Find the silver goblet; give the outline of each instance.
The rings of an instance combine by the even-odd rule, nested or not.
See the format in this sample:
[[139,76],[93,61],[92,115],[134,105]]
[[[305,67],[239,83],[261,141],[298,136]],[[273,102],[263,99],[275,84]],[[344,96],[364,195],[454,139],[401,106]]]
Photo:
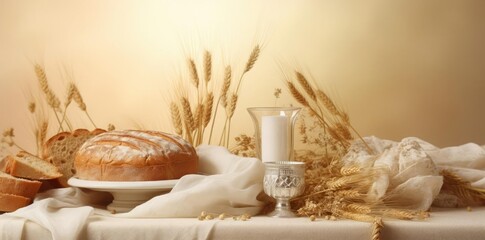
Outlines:
[[291,199],[302,194],[305,188],[304,179],[305,165],[303,162],[285,161],[281,161],[277,162],[265,162],[265,174],[263,184],[265,193],[272,197],[276,200],[276,206],[274,211],[268,214],[268,216],[285,218],[286,217],[295,217],[295,214],[291,211],[290,200]]

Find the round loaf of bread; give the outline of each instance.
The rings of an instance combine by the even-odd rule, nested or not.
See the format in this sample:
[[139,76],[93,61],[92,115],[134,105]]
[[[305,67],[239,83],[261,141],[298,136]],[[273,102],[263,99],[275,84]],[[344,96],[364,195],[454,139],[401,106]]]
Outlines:
[[193,146],[179,136],[161,132],[153,131],[121,130],[102,133],[86,141],[77,152],[74,163],[77,178],[87,180],[110,181],[148,181],[177,179],[187,174],[198,173],[198,157]]

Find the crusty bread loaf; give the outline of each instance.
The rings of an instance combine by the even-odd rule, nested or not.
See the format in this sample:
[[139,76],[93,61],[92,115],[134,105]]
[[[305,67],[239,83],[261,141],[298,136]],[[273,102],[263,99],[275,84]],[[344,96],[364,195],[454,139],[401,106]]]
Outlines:
[[31,199],[21,196],[10,194],[4,193],[0,193],[0,212],[11,212],[28,205],[31,203]]
[[42,184],[40,181],[35,181],[24,179],[14,177],[6,173],[0,171],[0,193],[6,193],[11,194],[18,195],[29,198],[34,198]]
[[101,133],[106,131],[102,129],[96,129],[92,131],[84,129],[78,129],[72,132],[62,132],[51,137],[44,145],[43,151],[42,158],[58,167],[63,176],[58,179],[60,184],[63,186],[68,186],[67,180],[75,174],[75,170],[73,164],[75,155],[78,150],[85,141]]
[[13,176],[18,177],[30,179],[42,180],[47,179],[53,179],[61,177],[63,175],[58,171],[57,167],[33,155],[23,151],[20,151],[16,156],[10,155],[4,158],[0,163],[0,170],[9,174]]
[[123,131],[114,131],[103,133],[86,141],[77,153],[74,164],[76,169],[76,176],[81,179],[107,181],[147,181],[177,179],[187,174],[197,173],[198,169],[198,157],[194,148],[186,141],[180,137],[175,135],[153,131],[146,131],[127,130]]

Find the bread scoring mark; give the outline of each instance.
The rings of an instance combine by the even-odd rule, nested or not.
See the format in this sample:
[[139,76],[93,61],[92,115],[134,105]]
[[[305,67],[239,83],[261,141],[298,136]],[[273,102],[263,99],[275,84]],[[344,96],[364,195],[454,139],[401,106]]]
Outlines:
[[[103,135],[104,136],[109,139],[108,136],[115,136],[121,138],[129,138],[133,139],[138,140],[141,142],[146,143],[155,147],[161,150],[163,150],[161,146],[150,139],[134,135],[122,134],[110,134],[114,132],[110,132]],[[119,140],[123,141],[125,140],[121,139]],[[129,131],[128,133],[130,133]]]
[[98,145],[113,146],[126,146],[131,148],[137,150],[141,151],[141,149],[136,145],[135,144],[123,141],[113,140],[109,140],[105,139],[107,140],[99,140],[91,142],[94,143]]
[[145,133],[149,134],[152,136],[156,136],[161,138],[165,140],[175,144],[176,145],[182,150],[186,152],[188,152],[184,145],[180,143],[180,140],[174,137],[175,136],[167,133],[164,133],[152,131],[145,131]]

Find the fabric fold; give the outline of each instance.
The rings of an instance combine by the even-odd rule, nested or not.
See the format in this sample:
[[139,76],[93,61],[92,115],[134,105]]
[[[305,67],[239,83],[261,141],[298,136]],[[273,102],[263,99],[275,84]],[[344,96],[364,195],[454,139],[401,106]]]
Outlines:
[[[49,230],[55,240],[78,239],[90,219],[94,219],[99,216],[122,218],[163,218],[196,217],[203,211],[236,215],[247,213],[253,215],[260,211],[263,204],[256,199],[257,195],[263,190],[262,181],[264,174],[264,164],[256,158],[244,158],[231,154],[226,148],[206,145],[197,147],[199,158],[199,168],[202,175],[187,175],[181,178],[170,193],[158,196],[138,206],[128,213],[116,214],[111,214],[107,211],[100,208],[112,199],[109,193],[100,192],[74,188],[55,189],[39,194],[33,204],[11,213],[5,214],[0,217],[14,219],[12,223],[16,225],[16,229],[22,229],[26,220],[32,221]],[[214,224],[204,224],[198,227],[193,228],[193,236],[199,236],[202,240],[208,237]],[[1,239],[18,239],[22,231],[8,234],[3,234]],[[0,226],[0,230],[6,229],[10,226]]]
[[472,187],[485,188],[485,147],[472,143],[441,149],[425,141],[415,137],[403,138],[400,143],[371,136],[363,139],[374,152],[370,153],[365,144],[360,141],[354,142],[343,160],[347,164],[357,164],[363,167],[374,166],[385,170],[379,172],[368,194],[370,198],[376,200],[384,197],[395,199],[402,203],[402,207],[425,210],[429,208],[435,199],[439,199],[433,203],[443,207],[458,206],[458,198],[439,192],[443,183],[443,177],[438,173],[444,169],[452,171],[465,180],[471,182]]

